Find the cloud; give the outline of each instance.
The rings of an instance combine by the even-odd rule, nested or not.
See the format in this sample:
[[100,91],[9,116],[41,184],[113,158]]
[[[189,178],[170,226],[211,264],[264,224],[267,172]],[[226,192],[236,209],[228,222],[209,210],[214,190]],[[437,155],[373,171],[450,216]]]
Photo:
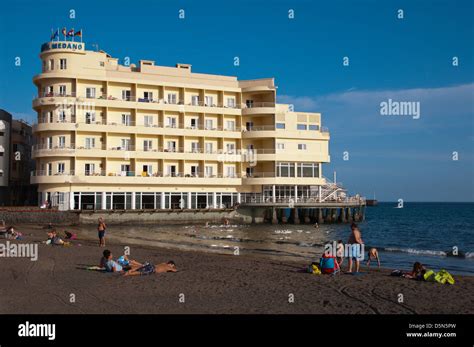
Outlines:
[[[396,90],[363,91],[352,88],[343,92],[317,96],[295,96],[285,95],[279,96],[278,101],[294,105],[296,111],[306,111],[321,112],[323,116],[323,121],[332,128],[347,134],[351,132],[367,136],[379,136],[385,134],[393,134],[394,130],[401,133],[430,132],[435,129],[458,127],[470,127],[474,130],[474,83],[435,88],[419,88]],[[380,103],[388,100],[399,101],[420,102],[421,119],[414,119],[410,116],[381,116],[380,111]]]

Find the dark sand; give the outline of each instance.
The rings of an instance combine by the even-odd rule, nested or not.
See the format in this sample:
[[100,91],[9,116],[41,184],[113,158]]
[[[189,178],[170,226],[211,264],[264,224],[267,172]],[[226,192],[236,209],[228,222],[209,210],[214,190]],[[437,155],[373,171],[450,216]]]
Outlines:
[[[454,286],[422,282],[389,276],[390,269],[375,270],[360,276],[354,276],[346,274],[335,276],[324,275],[318,276],[300,272],[306,264],[273,261],[260,257],[222,255],[165,249],[155,249],[133,246],[131,250],[132,258],[157,263],[174,259],[180,272],[137,277],[125,277],[115,274],[76,269],[82,265],[98,265],[102,251],[93,240],[78,240],[73,247],[55,247],[39,244],[39,258],[36,262],[26,258],[1,258],[0,287],[0,314],[19,313],[93,313],[246,313],[295,314],[301,313],[358,314],[412,314],[416,313],[459,314],[474,313],[474,277],[455,276],[456,282]],[[11,242],[38,242],[45,238],[45,231],[37,227],[29,227],[24,240]],[[123,245],[114,244],[113,235],[109,240],[107,248],[117,257],[122,254]],[[70,293],[75,294],[76,303],[69,303]],[[185,303],[179,303],[179,295],[184,293]],[[294,303],[287,302],[290,294],[294,294]],[[398,303],[399,294],[404,295],[404,303]]]

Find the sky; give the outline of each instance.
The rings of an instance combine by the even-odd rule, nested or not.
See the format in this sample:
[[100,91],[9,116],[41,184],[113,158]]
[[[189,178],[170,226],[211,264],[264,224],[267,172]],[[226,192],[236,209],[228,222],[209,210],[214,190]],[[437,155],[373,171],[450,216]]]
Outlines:
[[[41,64],[38,55],[41,44],[49,40],[52,28],[69,28],[82,29],[87,49],[93,49],[93,44],[122,61],[128,56],[133,64],[142,59],[155,60],[157,65],[174,66],[177,62],[192,64],[194,72],[230,75],[243,79],[275,77],[278,102],[293,104],[296,111],[321,112],[323,126],[328,127],[331,135],[330,146],[331,163],[323,166],[323,175],[332,179],[335,170],[338,179],[349,191],[382,201],[474,201],[474,1],[433,0],[403,1],[350,0],[342,1],[276,1],[248,0],[235,1],[177,0],[141,1],[135,4],[128,1],[20,1],[3,3],[0,12],[0,107],[21,118],[34,122],[36,116],[30,106],[35,93],[32,77],[40,72]],[[388,101],[409,102],[419,106],[419,117],[412,115],[382,115],[380,104]],[[14,65],[16,57],[21,58],[21,66]],[[239,57],[240,65],[234,66],[234,57]],[[75,18],[70,18],[70,9],[75,10]],[[184,10],[184,19],[179,18],[179,10]],[[289,18],[290,10],[294,12],[294,18]],[[349,64],[343,64],[346,56]]]

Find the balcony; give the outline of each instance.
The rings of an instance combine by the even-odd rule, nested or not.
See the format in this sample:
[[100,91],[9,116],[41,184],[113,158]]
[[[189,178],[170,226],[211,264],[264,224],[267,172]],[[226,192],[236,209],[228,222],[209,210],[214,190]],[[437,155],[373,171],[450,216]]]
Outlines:
[[242,115],[267,114],[271,114],[275,113],[275,103],[273,102],[252,102],[254,103],[242,104]]
[[134,171],[98,171],[88,172],[84,171],[78,172],[72,170],[63,172],[33,171],[31,174],[31,184],[58,184],[62,183],[75,184],[122,184],[145,185],[210,185],[218,186],[241,185],[242,181],[240,175],[236,174],[230,175],[221,174],[211,175],[196,174],[180,172],[170,173],[157,172],[151,173],[138,173]]
[[[241,162],[244,155],[248,156],[249,152],[233,149],[228,149],[208,150],[200,148],[178,147],[163,147],[153,148],[137,147],[132,144],[127,146],[117,145],[103,145],[89,146],[73,144],[69,144],[61,146],[33,145],[32,158],[44,157],[71,156],[103,158],[124,158],[125,155],[130,158],[151,159],[199,160],[206,160],[228,162]],[[249,154],[253,155],[253,151]]]
[[242,176],[242,183],[245,185],[303,185],[322,185],[326,182],[324,178],[316,177],[285,177],[277,176],[275,172],[254,172],[254,173]]
[[42,117],[38,119],[38,123],[33,125],[33,132],[60,130],[69,131],[103,132],[134,133],[157,135],[188,136],[197,136],[196,131],[200,131],[198,136],[237,138],[241,138],[241,129],[239,126],[230,127],[224,126],[207,126],[201,123],[194,125],[178,123],[156,122],[152,124],[146,124],[142,122],[128,121],[128,122],[97,120],[92,120],[85,122],[77,122],[75,115],[68,116],[64,119],[60,120],[53,120]]
[[81,104],[104,107],[131,108],[149,110],[164,110],[184,112],[226,114],[241,115],[241,108],[246,108],[246,104],[236,104],[215,103],[209,104],[201,101],[193,102],[186,102],[183,100],[178,100],[170,102],[162,98],[152,99],[139,97],[131,95],[124,98],[106,94],[96,95],[88,95],[72,93],[44,93],[33,99],[33,108],[38,108],[44,105],[71,104]]

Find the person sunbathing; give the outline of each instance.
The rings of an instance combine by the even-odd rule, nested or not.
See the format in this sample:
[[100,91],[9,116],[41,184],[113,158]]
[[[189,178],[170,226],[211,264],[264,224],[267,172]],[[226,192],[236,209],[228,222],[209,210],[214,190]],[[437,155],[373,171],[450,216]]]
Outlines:
[[403,277],[411,279],[419,280],[423,280],[424,279],[424,275],[426,271],[426,270],[425,266],[418,262],[415,262],[413,266],[412,272],[403,274]]
[[172,261],[168,261],[167,263],[162,263],[154,265],[147,262],[143,264],[144,265],[136,269],[132,269],[124,273],[124,276],[130,276],[149,275],[154,273],[177,272],[176,264]]
[[144,265],[134,260],[129,259],[126,255],[124,255],[118,258],[117,261],[113,260],[113,256],[110,250],[103,250],[103,257],[101,258],[99,267],[104,268],[108,272],[123,272],[128,271],[132,269],[136,269]]

